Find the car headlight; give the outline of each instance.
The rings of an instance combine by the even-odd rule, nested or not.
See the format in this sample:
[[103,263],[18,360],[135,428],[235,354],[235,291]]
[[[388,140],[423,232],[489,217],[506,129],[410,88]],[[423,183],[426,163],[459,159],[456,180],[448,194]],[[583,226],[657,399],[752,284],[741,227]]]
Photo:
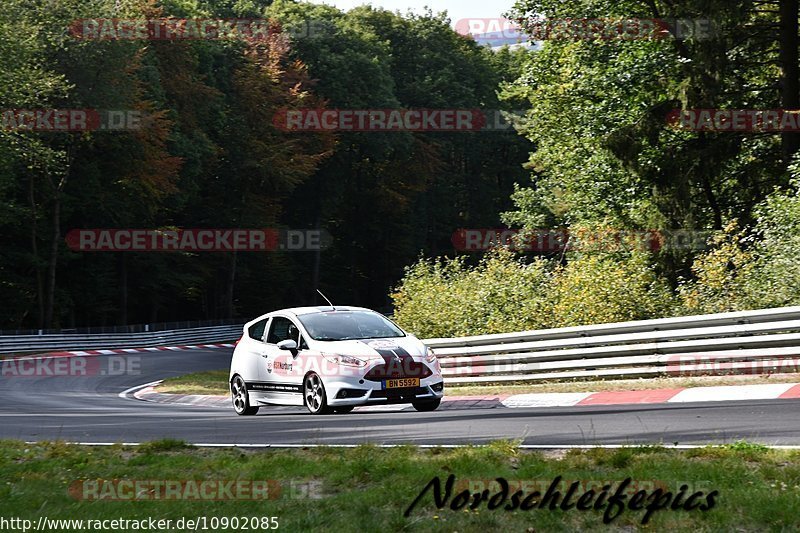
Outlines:
[[349,356],[343,355],[323,355],[324,358],[331,363],[349,366],[360,367],[366,366],[367,362],[361,359]]
[[433,363],[437,360],[436,356],[431,348],[427,348],[427,354],[425,360],[429,363]]

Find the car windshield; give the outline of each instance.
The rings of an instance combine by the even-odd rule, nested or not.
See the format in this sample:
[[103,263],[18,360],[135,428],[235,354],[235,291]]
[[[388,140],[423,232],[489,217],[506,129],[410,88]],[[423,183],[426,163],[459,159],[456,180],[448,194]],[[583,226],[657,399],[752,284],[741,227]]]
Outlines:
[[362,311],[331,311],[300,316],[299,318],[311,338],[320,341],[338,341],[347,340],[404,337],[404,333],[390,321],[378,313]]

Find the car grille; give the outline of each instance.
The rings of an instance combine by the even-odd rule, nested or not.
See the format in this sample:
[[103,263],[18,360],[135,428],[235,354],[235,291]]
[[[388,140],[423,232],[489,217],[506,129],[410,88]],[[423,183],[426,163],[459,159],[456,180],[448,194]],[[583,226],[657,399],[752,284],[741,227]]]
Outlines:
[[432,371],[423,362],[416,362],[409,356],[394,357],[384,356],[384,364],[375,367],[368,372],[363,378],[367,380],[377,382],[387,379],[412,378],[418,378],[423,379],[432,375]]
[[428,394],[429,392],[427,387],[417,387],[413,388],[401,389],[377,390],[373,391],[369,399],[386,399],[413,398],[417,395]]

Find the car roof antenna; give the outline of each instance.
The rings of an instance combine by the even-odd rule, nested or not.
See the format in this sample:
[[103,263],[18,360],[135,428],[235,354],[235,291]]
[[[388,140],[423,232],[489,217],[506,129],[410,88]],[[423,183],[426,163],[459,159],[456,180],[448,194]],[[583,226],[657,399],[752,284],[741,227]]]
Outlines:
[[334,306],[330,300],[318,289],[316,289],[316,292],[320,294],[329,304],[331,308],[335,311],[336,311],[335,307]]

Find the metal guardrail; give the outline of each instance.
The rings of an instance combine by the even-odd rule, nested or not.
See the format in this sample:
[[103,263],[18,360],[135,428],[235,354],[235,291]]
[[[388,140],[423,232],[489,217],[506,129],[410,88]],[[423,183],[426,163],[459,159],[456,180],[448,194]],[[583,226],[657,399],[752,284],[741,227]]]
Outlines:
[[32,335],[0,336],[0,354],[13,354],[18,353],[102,349],[144,348],[149,347],[220,343],[237,339],[241,336],[243,324],[153,332],[105,334],[66,334]]
[[439,357],[448,384],[473,384],[597,378],[626,378],[668,376],[715,375],[750,373],[759,374],[800,371],[800,306],[775,309],[672,318],[447,339],[429,339],[424,341]]
[[212,319],[205,320],[162,322],[139,324],[104,326],[87,326],[52,329],[6,329],[0,330],[0,339],[4,336],[15,336],[65,334],[82,334],[86,335],[103,334],[143,333],[217,326],[223,326],[243,324],[242,319]]
[[[519,382],[533,382],[552,379],[627,378],[683,375],[792,372],[800,371],[800,306],[786,308],[629,322],[447,339],[429,339],[424,341],[439,357],[447,383],[456,384]],[[141,348],[157,346],[207,344],[234,340],[241,336],[242,324],[144,333],[0,336],[0,354],[70,350]]]

